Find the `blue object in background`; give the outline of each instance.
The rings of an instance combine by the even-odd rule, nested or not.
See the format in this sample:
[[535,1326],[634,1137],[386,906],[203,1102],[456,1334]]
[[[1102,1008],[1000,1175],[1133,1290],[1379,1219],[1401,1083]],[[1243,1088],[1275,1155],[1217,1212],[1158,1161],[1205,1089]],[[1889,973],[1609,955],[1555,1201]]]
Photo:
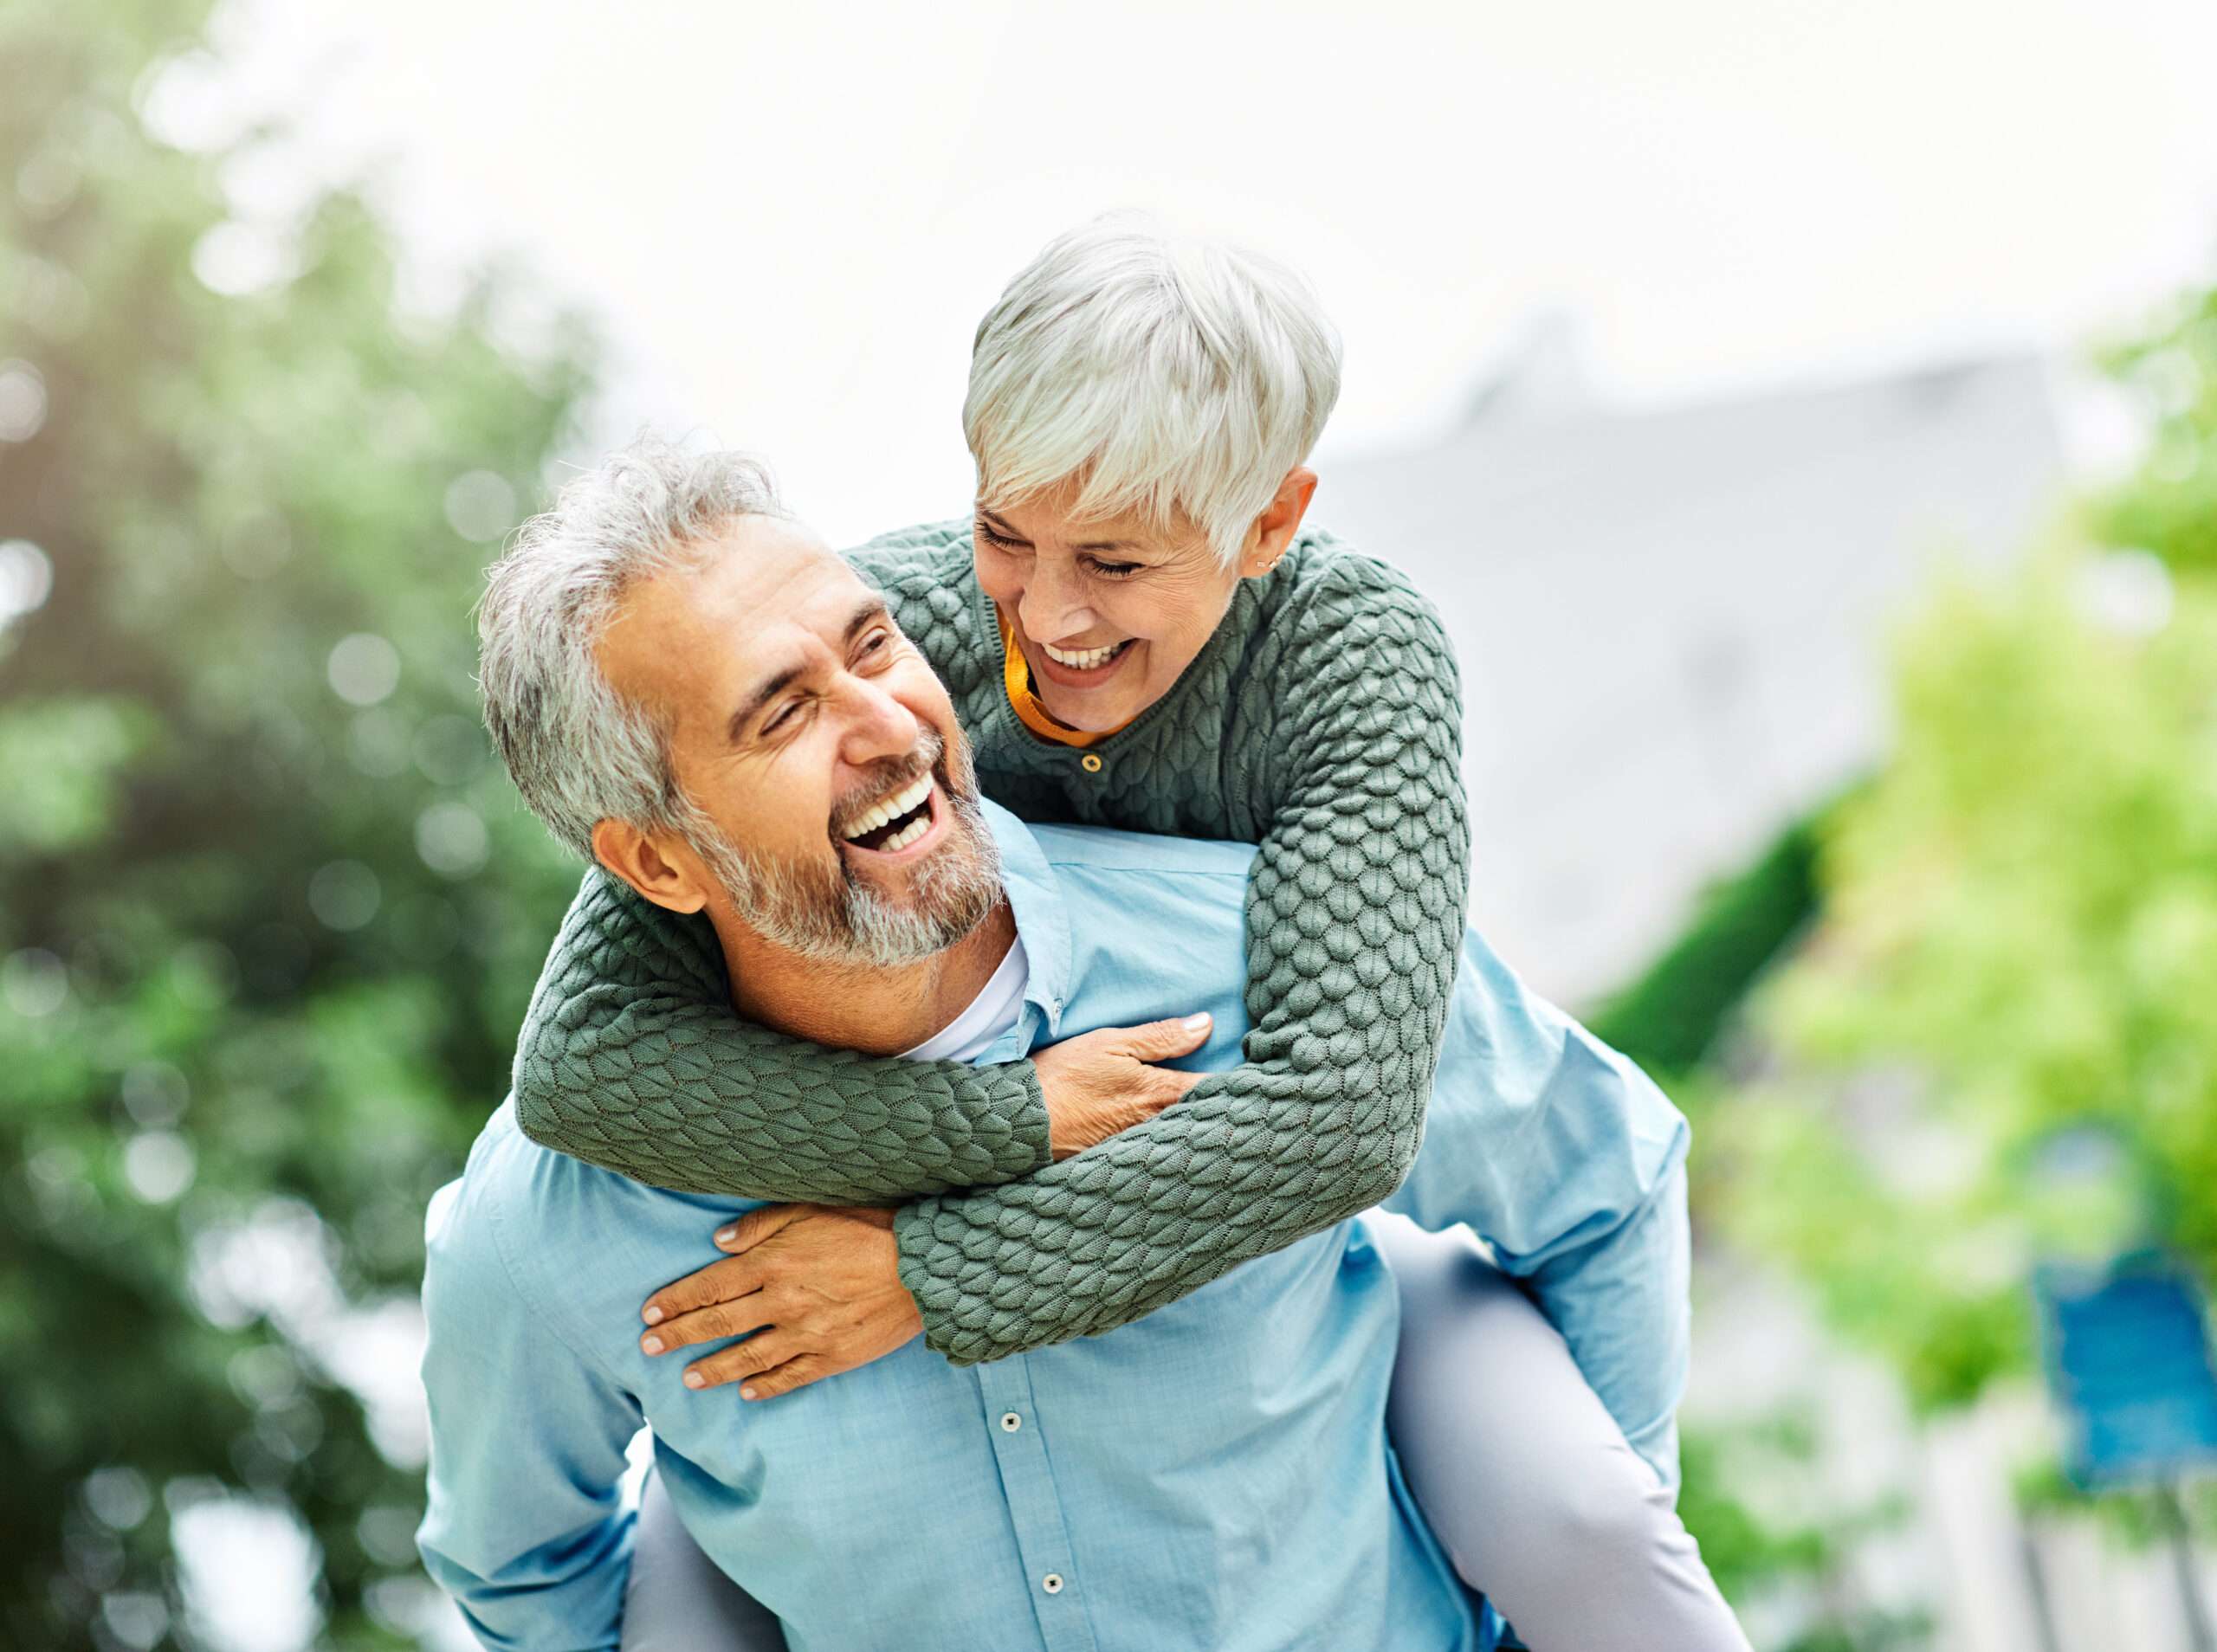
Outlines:
[[2213,1371],[2201,1290],[2194,1276],[2175,1261],[2156,1253],[2136,1253],[2100,1268],[2044,1267],[2035,1274],[2048,1381],[2070,1428],[2066,1464],[2073,1480],[2086,1490],[2174,1481],[2192,1468],[2217,1462],[2217,1371]]

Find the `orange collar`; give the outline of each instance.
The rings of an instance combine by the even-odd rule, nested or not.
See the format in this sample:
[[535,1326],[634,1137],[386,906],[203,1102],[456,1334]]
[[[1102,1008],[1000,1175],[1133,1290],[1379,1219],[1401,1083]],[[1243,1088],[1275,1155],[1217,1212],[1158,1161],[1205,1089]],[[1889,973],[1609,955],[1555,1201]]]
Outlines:
[[996,603],[995,610],[1005,651],[1004,681],[1010,705],[1021,722],[1035,734],[1054,743],[1081,748],[1097,744],[1129,724],[1121,725],[1115,729],[1094,732],[1071,729],[1054,719],[1031,691],[1028,664],[1015,639],[1011,623]]

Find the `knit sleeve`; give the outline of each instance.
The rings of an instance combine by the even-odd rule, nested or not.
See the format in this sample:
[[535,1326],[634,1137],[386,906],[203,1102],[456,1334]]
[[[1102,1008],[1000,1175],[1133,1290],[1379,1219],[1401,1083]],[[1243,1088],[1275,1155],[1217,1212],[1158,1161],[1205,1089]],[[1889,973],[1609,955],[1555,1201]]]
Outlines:
[[902,1279],[922,1309],[929,1344],[959,1365],[986,1360],[1130,1322],[1231,1269],[1374,1204],[1395,1189],[1416,1158],[1465,917],[1469,841],[1460,773],[1460,692],[1451,648],[1436,613],[1406,582],[1366,558],[1350,558],[1323,581],[1299,620],[1299,642],[1273,655],[1272,681],[1254,685],[1297,720],[1273,741],[1274,804],[1249,887],[1246,1064],[1205,1078],[1181,1103],[1084,1152],[1000,1187],[918,1200],[896,1215]]
[[[721,954],[705,920],[664,912],[596,867],[588,872],[553,947],[520,1035],[513,1084],[519,1124],[538,1143],[660,1188],[771,1200],[876,1204],[1018,1178],[1050,1162],[1049,1118],[1031,1062],[992,1066],[874,1057],[785,1036],[735,1016]],[[888,586],[905,629],[943,678],[960,680],[985,669],[974,636],[958,623],[967,569],[967,523],[932,525],[884,537],[852,558],[865,574]]]
[[993,1067],[874,1057],[775,1034],[733,1014],[721,958],[707,925],[655,907],[599,868],[592,869],[566,915],[525,1022],[513,1078],[516,1112],[523,1130],[538,1143],[662,1188],[772,1200],[882,1204],[956,1187],[1001,1183],[1049,1163],[1048,1115],[1030,1062]]

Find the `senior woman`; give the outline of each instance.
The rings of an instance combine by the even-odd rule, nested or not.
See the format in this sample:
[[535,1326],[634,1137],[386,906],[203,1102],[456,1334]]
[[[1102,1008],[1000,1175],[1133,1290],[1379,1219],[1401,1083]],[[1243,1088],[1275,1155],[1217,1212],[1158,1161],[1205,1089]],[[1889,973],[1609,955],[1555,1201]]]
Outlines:
[[[1057,238],[1015,279],[978,329],[964,423],[979,476],[974,515],[885,536],[851,555],[951,691],[986,791],[1020,815],[1259,843],[1248,900],[1250,1032],[1241,1068],[1198,1079],[1161,1067],[1204,1040],[1174,1023],[1091,1034],[1003,1067],[863,1057],[782,1037],[735,1018],[712,943],[590,872],[534,996],[514,1075],[518,1120],[536,1141],[662,1187],[801,1204],[752,1213],[717,1242],[824,1291],[844,1229],[824,1206],[893,1204],[900,1273],[935,1351],[970,1364],[1112,1329],[1386,1197],[1415,1158],[1464,920],[1468,836],[1459,775],[1460,698],[1451,649],[1432,609],[1397,572],[1302,526],[1317,478],[1305,462],[1338,394],[1339,343],[1304,283],[1272,261],[1115,216]],[[1470,1245],[1376,1223],[1406,1299],[1392,1424],[1407,1477],[1460,1572],[1548,1652],[1745,1646],[1671,1506],[1680,1344],[1640,1349],[1574,1326],[1569,1345],[1522,1290],[1483,1266]],[[778,1647],[776,1626],[688,1548],[650,1486],[627,1609],[627,1649]],[[703,1385],[740,1379],[762,1400],[889,1352],[867,1338],[775,1325],[701,1363]],[[650,1305],[650,1352],[717,1337],[713,1268]],[[1550,1272],[1600,1235],[1497,1258],[1548,1304]],[[897,843],[909,821],[870,822],[869,844]]]

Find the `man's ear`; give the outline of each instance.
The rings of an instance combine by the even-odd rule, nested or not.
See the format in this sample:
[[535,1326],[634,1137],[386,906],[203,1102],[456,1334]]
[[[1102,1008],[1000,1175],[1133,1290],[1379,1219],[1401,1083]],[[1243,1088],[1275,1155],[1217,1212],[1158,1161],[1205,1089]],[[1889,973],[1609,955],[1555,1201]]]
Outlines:
[[1301,525],[1318,482],[1316,473],[1302,465],[1289,471],[1273,499],[1251,527],[1239,564],[1239,572],[1243,578],[1257,578],[1271,571],[1287,551]]
[[680,849],[659,835],[650,835],[627,823],[604,818],[592,829],[591,843],[596,861],[645,899],[670,911],[688,914],[700,913],[708,902],[704,871],[690,851]]

